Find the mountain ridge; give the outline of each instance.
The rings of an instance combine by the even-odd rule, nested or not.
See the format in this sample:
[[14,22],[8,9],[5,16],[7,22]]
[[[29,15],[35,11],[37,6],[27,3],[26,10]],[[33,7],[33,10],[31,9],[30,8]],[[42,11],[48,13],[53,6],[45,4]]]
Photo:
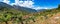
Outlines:
[[0,7],[3,7],[12,8],[22,11],[29,12],[27,13],[31,13],[38,12],[34,9],[28,8],[27,7],[15,6],[17,5],[13,6],[12,6],[3,2],[0,2]]

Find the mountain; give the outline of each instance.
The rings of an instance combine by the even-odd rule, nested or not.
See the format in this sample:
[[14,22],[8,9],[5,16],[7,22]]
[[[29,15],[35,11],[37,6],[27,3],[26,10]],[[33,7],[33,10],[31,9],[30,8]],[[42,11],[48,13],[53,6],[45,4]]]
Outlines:
[[41,10],[37,10],[37,12],[41,12],[46,10],[48,9],[39,9]]
[[[26,7],[21,7],[21,6],[11,6],[7,4],[2,2],[0,2],[0,24],[15,24],[16,23],[16,24],[60,24],[60,5],[58,6],[58,8],[47,10],[46,9],[40,9],[40,10],[37,10],[38,12],[36,12],[36,10],[33,9],[27,8]],[[31,14],[28,14],[28,13],[31,13]],[[34,12],[36,12],[35,14]],[[7,7],[7,8],[4,8]],[[15,22],[13,23],[13,22]],[[6,5],[6,6],[5,6]],[[3,8],[2,7],[3,7]],[[1,8],[2,8],[2,9]],[[13,8],[13,9],[12,9]],[[27,15],[26,14],[27,14]]]
[[34,9],[33,9],[25,7],[18,6],[14,5],[14,9],[15,8],[19,10],[29,12],[31,13],[38,12]]
[[[31,18],[31,16],[35,18],[32,20],[33,22],[34,23],[30,22],[33,24],[58,24],[59,23],[60,24],[60,6],[58,6],[58,8],[51,9],[45,10],[44,8],[42,12],[40,9],[39,11],[41,11],[41,12],[30,14],[26,16],[30,16]],[[30,24],[30,23],[29,22],[29,24]]]
[[15,6],[17,5],[12,6],[2,2],[0,2],[0,7],[4,7],[11,8],[17,9],[17,10],[29,13],[31,13],[38,12],[34,9],[28,8],[27,7]]
[[0,7],[4,7],[11,8],[17,9],[17,10],[29,13],[32,13],[44,11],[47,9],[43,9],[37,10],[25,7],[23,7],[15,5],[12,6],[3,2],[0,2]]
[[14,7],[5,3],[1,2],[0,3],[0,7],[5,7],[10,8],[14,8]]

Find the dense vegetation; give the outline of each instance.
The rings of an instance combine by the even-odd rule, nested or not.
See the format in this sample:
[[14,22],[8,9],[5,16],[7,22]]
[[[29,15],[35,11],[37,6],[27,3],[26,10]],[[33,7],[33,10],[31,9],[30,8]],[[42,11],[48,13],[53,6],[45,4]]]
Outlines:
[[6,22],[4,23],[8,24],[7,21],[18,21],[22,23],[23,24],[23,22],[21,21],[23,21],[22,17],[27,14],[29,13],[26,12],[17,10],[12,8],[2,7],[0,9],[0,22]]
[[[57,7],[59,8],[48,10],[42,12],[32,13],[30,14],[24,11],[20,11],[13,8],[1,7],[0,10],[0,24],[11,24],[12,23],[13,24],[39,24],[35,22],[39,21],[40,24],[48,19],[53,16],[53,14],[59,13],[60,11],[60,5]],[[11,23],[10,23],[10,22],[11,22]]]

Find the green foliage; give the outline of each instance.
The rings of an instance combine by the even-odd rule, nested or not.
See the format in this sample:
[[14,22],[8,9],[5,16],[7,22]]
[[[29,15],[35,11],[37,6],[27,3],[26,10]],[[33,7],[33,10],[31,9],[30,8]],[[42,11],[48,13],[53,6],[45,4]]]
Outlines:
[[60,4],[59,3],[58,8],[60,8]]
[[[29,13],[24,11],[20,11],[12,8],[2,7],[0,8],[0,22],[6,22],[10,20],[17,21],[17,22],[21,22],[21,24],[24,24],[23,21],[26,21],[26,22],[32,20],[34,23],[36,18],[41,17],[40,19],[43,19],[44,20],[44,19],[48,19],[48,17],[51,17],[52,16],[52,14],[56,14],[57,13],[60,12],[60,5],[58,6],[58,8],[55,9],[47,10],[42,12],[38,12],[38,13],[33,13],[34,14],[28,15]],[[24,15],[24,16],[27,15],[27,16],[32,16],[27,18],[27,19],[22,19]],[[51,14],[49,16],[46,15]],[[41,16],[43,16],[42,18]],[[45,18],[43,19],[43,18]]]
[[[0,21],[6,22],[12,19],[13,21],[16,20],[14,21],[18,21],[23,22],[23,20],[24,19],[20,18],[27,14],[29,13],[26,12],[17,10],[12,8],[2,7],[0,9]],[[12,18],[12,17],[13,17],[14,18]],[[15,20],[13,20],[13,19],[14,19]]]

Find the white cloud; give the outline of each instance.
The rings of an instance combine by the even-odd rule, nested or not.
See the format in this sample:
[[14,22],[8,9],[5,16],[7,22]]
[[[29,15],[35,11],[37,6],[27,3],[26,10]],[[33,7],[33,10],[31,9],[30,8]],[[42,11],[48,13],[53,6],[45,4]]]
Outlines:
[[35,7],[33,4],[35,3],[32,1],[23,1],[15,0],[15,3],[10,4],[13,5],[15,5],[13,4],[18,5],[24,7],[26,7],[31,8],[36,10],[43,9],[49,9],[46,7],[39,7],[41,6],[37,7],[39,6]]
[[[9,0],[4,0],[3,2],[7,3],[7,4],[10,4],[10,5],[19,5],[19,6],[28,7],[28,8],[32,8],[32,9],[39,10],[39,9],[49,9],[48,7],[40,7],[40,6],[37,6],[37,7],[33,5],[35,3],[33,1],[19,1],[19,0],[15,0],[15,3],[12,3],[10,4],[10,1]],[[50,9],[51,9],[51,8]]]
[[51,9],[53,8],[45,7],[41,7],[40,6],[32,8],[36,10],[43,9]]
[[14,3],[9,4],[12,5],[12,6],[16,4]]
[[46,6],[44,9],[48,9]]
[[15,5],[18,5],[19,4],[19,0],[15,0]]
[[37,10],[41,9],[41,7],[34,7],[33,9]]
[[17,5],[25,7],[28,7],[31,8],[35,6],[33,4],[35,3],[32,1],[23,1],[15,0],[15,3],[11,3],[10,5]]
[[11,2],[8,0],[3,0],[3,2],[9,4]]
[[23,3],[23,1],[18,1],[21,3]]
[[34,2],[30,1],[20,1],[19,5],[25,7],[29,7],[29,8],[33,7]]
[[[36,9],[43,9],[40,7],[35,7],[33,4],[35,3],[32,1],[21,1],[15,0],[15,3],[10,4],[13,5],[17,5],[30,8],[38,10]],[[18,4],[18,2],[19,2],[19,3]]]

